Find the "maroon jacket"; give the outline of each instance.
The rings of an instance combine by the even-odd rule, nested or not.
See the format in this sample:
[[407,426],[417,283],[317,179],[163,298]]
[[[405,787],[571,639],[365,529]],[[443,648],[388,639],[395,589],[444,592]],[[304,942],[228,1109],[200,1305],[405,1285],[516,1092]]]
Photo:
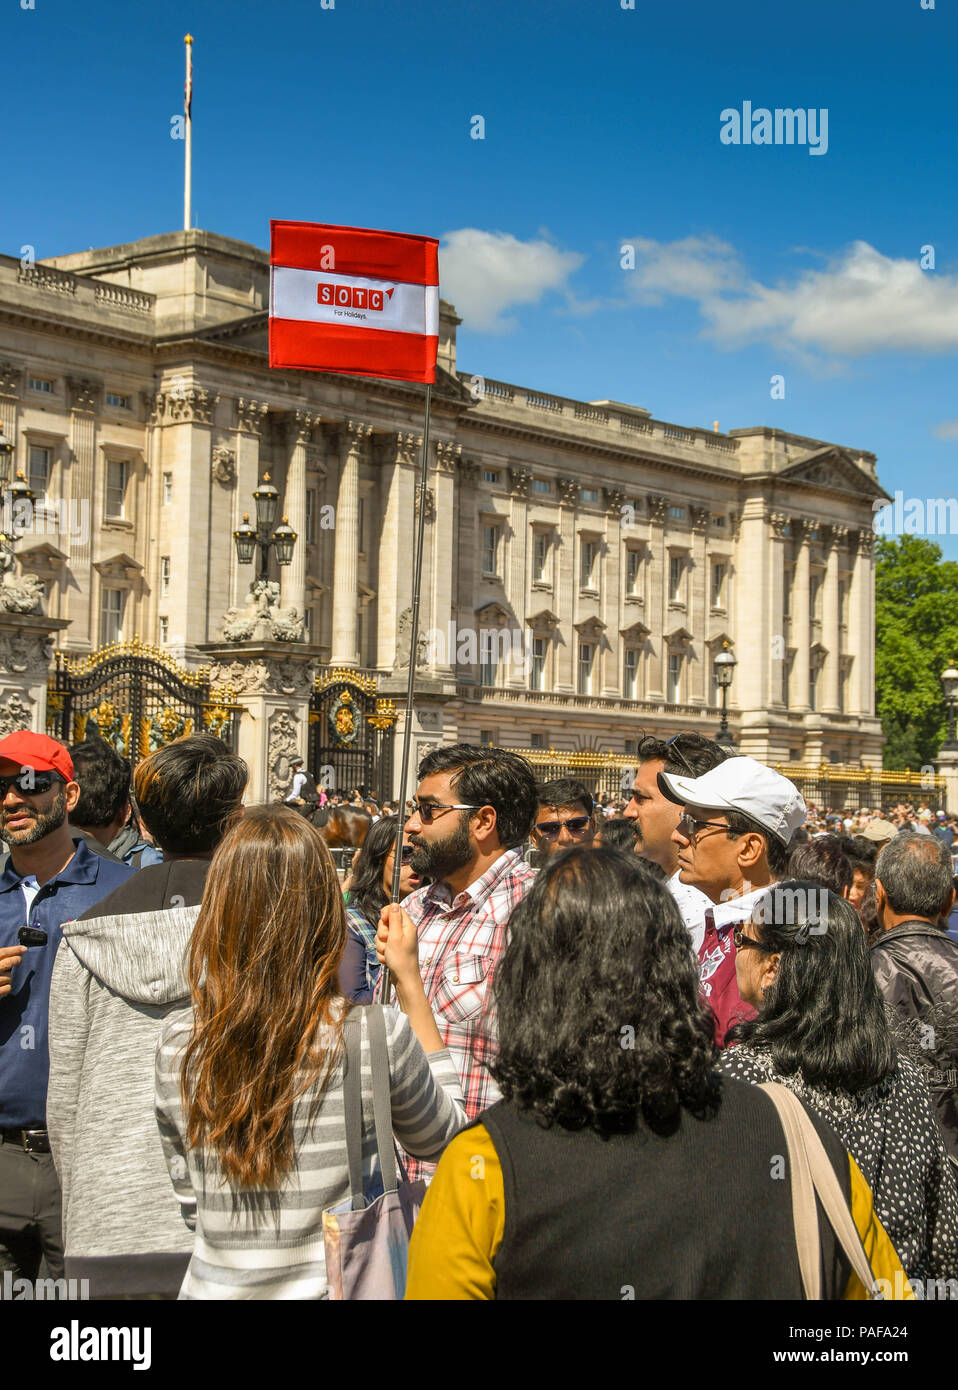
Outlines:
[[[713,910],[708,909],[705,918],[705,938],[699,953],[700,969],[700,989],[703,998],[715,1015],[717,1045],[723,1047],[728,1032],[736,1023],[757,1018],[757,1013],[740,995],[737,984],[735,964],[736,950],[733,940],[733,933],[740,920],[727,921],[721,927],[716,927]],[[742,920],[748,919],[749,911],[744,909]]]

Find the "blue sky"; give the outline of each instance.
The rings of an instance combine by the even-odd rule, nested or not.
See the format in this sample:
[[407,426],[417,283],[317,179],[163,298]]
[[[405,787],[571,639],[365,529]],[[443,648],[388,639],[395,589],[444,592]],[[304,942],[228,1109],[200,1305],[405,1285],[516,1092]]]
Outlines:
[[[581,399],[610,398],[645,406],[660,418],[724,429],[766,424],[876,452],[884,487],[908,497],[954,496],[958,482],[958,243],[958,162],[953,93],[958,21],[949,0],[850,0],[779,4],[704,0],[622,9],[622,0],[339,0],[246,0],[134,5],[94,0],[7,0],[2,17],[6,159],[0,218],[0,249],[11,255],[32,244],[38,257],[132,240],[181,226],[183,144],[170,138],[170,119],[182,111],[184,32],[195,36],[193,225],[266,246],[271,216],[372,226],[440,236],[442,289],[466,318],[459,331],[459,368]],[[828,110],[828,150],[814,155],[807,145],[722,144],[721,112],[751,107]],[[935,537],[948,557],[958,559],[958,536]],[[785,399],[771,399],[770,377],[785,376]],[[621,268],[625,244],[635,247],[635,269]],[[484,117],[485,139],[470,138],[476,115]],[[918,263],[930,245],[935,269]]]

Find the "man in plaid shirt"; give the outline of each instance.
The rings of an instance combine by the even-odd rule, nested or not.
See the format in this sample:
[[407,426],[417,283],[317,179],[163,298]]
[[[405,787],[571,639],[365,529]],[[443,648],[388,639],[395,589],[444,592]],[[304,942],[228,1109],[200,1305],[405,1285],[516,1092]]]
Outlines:
[[[522,846],[536,817],[538,803],[533,772],[523,758],[504,750],[463,744],[435,749],[420,762],[417,799],[404,831],[414,850],[410,863],[415,873],[433,878],[433,882],[405,898],[403,907],[417,927],[419,956],[424,988],[444,1043],[448,1047],[462,1082],[466,1113],[470,1121],[501,1097],[486,1067],[494,1052],[495,1030],[488,1008],[491,976],[507,942],[507,923],[512,910],[531,886],[536,872],[522,860]],[[434,1172],[435,1165],[409,1160],[410,1179]]]

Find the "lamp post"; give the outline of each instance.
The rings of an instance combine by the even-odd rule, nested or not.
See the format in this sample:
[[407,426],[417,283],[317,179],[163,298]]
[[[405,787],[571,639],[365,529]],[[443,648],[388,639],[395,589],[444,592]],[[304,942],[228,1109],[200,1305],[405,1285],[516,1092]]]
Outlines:
[[268,578],[268,558],[270,549],[275,548],[277,564],[283,567],[291,563],[295,544],[298,538],[284,517],[279,525],[274,527],[274,523],[279,504],[279,491],[270,481],[270,476],[266,472],[260,485],[253,493],[256,513],[256,526],[251,525],[249,514],[244,514],[243,524],[233,533],[239,565],[245,565],[253,562],[257,545],[260,549],[259,579],[265,582]]
[[956,740],[956,705],[958,705],[958,670],[954,661],[951,666],[944,671],[940,677],[943,689],[945,702],[949,712],[949,722],[948,737],[942,746],[942,750],[958,751],[958,740]]
[[737,665],[736,657],[728,650],[729,642],[723,642],[723,649],[714,659],[713,664],[716,680],[722,692],[721,723],[720,730],[716,737],[716,742],[726,747],[735,748],[734,742],[728,730],[727,709],[727,693],[732,681],[734,670]]

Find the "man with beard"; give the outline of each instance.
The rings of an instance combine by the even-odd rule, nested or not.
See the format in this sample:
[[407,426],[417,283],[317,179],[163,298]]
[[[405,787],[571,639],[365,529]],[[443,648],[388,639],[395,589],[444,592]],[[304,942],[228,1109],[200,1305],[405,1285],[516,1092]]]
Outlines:
[[[47,1277],[63,1277],[60,1193],[46,1129],[46,1105],[49,1067],[48,1008],[51,974],[64,923],[79,916],[136,872],[131,867],[93,854],[79,835],[72,834],[67,818],[80,796],[70,755],[63,745],[44,735],[21,730],[0,741],[0,835],[11,851],[0,879],[0,1271],[34,1282],[44,1258]],[[25,927],[26,945],[17,940]]]
[[[486,1011],[491,976],[506,944],[508,917],[535,880],[535,870],[523,861],[522,850],[536,817],[538,801],[533,769],[519,756],[502,749],[461,744],[433,750],[419,764],[417,797],[404,831],[414,850],[410,863],[414,873],[432,878],[433,883],[409,895],[402,904],[383,907],[376,948],[382,962],[390,914],[407,913],[417,928],[423,985],[444,1043],[451,1054],[463,1085],[466,1114],[471,1122],[500,1095],[486,1068],[494,1045],[494,1028]],[[410,1178],[433,1172],[434,1166],[410,1160]]]

